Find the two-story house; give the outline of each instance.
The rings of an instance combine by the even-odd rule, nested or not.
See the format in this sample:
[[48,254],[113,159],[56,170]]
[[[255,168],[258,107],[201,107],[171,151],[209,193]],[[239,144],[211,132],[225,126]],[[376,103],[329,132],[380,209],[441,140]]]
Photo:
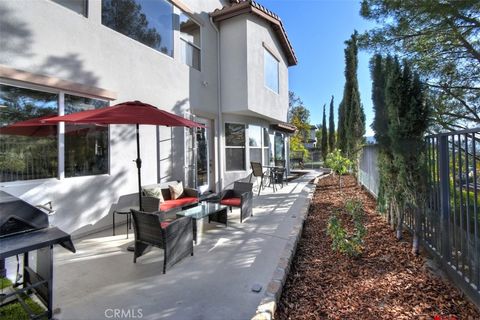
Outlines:
[[[195,129],[141,126],[142,182],[146,184],[174,180],[183,180],[185,184],[204,190],[220,191],[250,174],[250,160],[269,164],[275,159],[287,159],[288,135],[292,129],[285,124],[288,106],[288,67],[296,64],[297,60],[280,18],[254,1],[199,0],[38,0],[32,1],[2,0],[0,7],[0,125],[5,126],[20,121],[98,108],[130,100],[139,100],[205,124],[207,128]],[[81,233],[108,226],[110,220],[106,218],[120,195],[136,192],[136,169],[132,160],[136,158],[135,126],[119,125],[104,126],[59,124],[55,126],[42,126],[19,135],[0,135],[0,188],[35,204],[52,200],[57,212],[53,222],[65,231]]]

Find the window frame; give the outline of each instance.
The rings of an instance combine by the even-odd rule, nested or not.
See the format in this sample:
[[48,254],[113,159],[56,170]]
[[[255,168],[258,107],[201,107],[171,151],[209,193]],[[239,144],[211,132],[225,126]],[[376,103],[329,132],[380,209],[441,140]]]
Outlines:
[[75,13],[83,17],[88,19],[89,17],[89,0],[82,0],[84,1],[83,10],[84,8],[84,13],[80,13],[54,0],[52,0],[50,1]]
[[[264,75],[264,87],[271,91],[272,92],[278,95],[280,92],[280,61],[274,53],[268,48],[267,48],[264,43],[263,47],[264,51],[264,57],[263,61],[264,65],[263,71]],[[276,61],[276,75],[277,89],[276,91],[272,88],[268,86],[267,75],[267,54],[274,60]]]
[[[100,25],[127,38],[128,39],[147,48],[163,55],[164,56],[173,60],[178,59],[176,56],[175,44],[176,44],[175,38],[176,38],[175,32],[177,31],[176,28],[180,26],[175,21],[176,9],[179,8],[173,1],[169,0],[160,0],[171,5],[172,7],[172,28],[171,32],[172,44],[172,56],[148,45],[123,33],[112,28],[106,25],[102,22],[102,18],[100,17]],[[102,17],[103,9],[102,8],[100,14]],[[99,0],[102,6],[103,0]]]
[[[239,122],[234,122],[230,121],[228,122],[224,122],[224,133],[225,140],[224,138],[225,166],[225,172],[245,172],[247,169],[247,145],[246,147],[247,141],[247,132],[248,128],[247,124]],[[242,125],[244,128],[244,145],[242,146],[227,146],[226,128],[227,124]],[[232,149],[243,149],[244,151],[244,169],[240,170],[228,170],[227,167],[227,148]]]
[[203,33],[202,28],[202,24],[199,23],[196,19],[192,17],[192,15],[179,8],[180,12],[179,17],[183,14],[185,16],[189,18],[194,23],[198,26],[199,30],[199,46],[194,43],[182,37],[182,33],[180,29],[180,24],[178,27],[179,31],[179,35],[180,45],[189,45],[199,50],[199,69],[189,65],[183,61],[186,57],[181,57],[183,63],[191,68],[196,70],[200,72],[203,70],[202,46],[202,35]]
[[[58,143],[57,150],[57,157],[58,161],[57,166],[57,173],[56,177],[42,178],[38,179],[22,180],[0,182],[0,185],[7,184],[14,184],[19,183],[23,184],[28,183],[38,183],[38,181],[61,180],[78,178],[107,176],[111,175],[111,135],[110,126],[108,126],[107,134],[108,148],[108,159],[107,157],[108,168],[106,173],[77,176],[69,177],[65,177],[65,122],[57,123],[58,128],[57,143]],[[60,89],[22,82],[17,80],[4,79],[0,79],[0,84],[30,90],[40,91],[58,95],[58,115],[61,116],[65,114],[65,102],[64,98],[66,94],[81,97],[92,99],[103,100],[107,102],[109,108],[111,103],[111,99],[91,95],[87,93],[83,93]]]

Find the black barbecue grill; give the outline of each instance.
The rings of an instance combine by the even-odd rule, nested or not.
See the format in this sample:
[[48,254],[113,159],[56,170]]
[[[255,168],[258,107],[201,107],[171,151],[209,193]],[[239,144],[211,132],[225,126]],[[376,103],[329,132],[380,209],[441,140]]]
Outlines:
[[[47,310],[44,314],[50,319],[52,316],[52,306],[53,250],[53,245],[58,244],[75,253],[75,249],[70,236],[70,235],[55,227],[49,226],[48,216],[47,213],[32,205],[14,196],[3,191],[0,191],[0,274],[5,272],[4,267],[6,258],[16,255],[23,254],[23,281],[20,288],[11,293],[0,296],[0,305],[9,302],[13,296],[22,301],[20,293],[32,292],[43,302]],[[32,251],[37,251],[36,267],[34,271],[29,265],[28,253]],[[26,310],[31,316],[31,318],[36,318],[31,314],[31,310]],[[26,306],[24,302],[20,301],[23,306]]]

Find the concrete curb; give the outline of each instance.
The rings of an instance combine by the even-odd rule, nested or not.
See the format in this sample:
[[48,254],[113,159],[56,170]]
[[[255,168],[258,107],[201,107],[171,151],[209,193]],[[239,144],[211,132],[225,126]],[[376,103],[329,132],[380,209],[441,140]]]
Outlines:
[[270,320],[274,318],[275,313],[284,285],[286,281],[297,246],[302,234],[304,222],[306,219],[318,180],[323,179],[331,174],[324,174],[313,179],[313,183],[308,184],[303,188],[308,188],[307,200],[296,216],[295,224],[289,236],[286,244],[283,250],[271,280],[267,286],[264,296],[257,308],[256,314],[251,320]]

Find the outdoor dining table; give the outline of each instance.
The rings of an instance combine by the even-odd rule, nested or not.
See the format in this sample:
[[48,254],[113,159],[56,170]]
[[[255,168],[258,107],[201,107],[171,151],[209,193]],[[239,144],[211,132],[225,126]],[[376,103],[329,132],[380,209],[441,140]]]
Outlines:
[[280,169],[284,169],[284,167],[272,165],[263,165],[263,168],[265,168],[268,170],[268,174],[267,175],[269,178],[269,182],[268,187],[270,187],[273,183],[273,186],[272,187],[274,192],[276,192],[275,182],[276,180],[274,176],[275,175],[275,171]]

